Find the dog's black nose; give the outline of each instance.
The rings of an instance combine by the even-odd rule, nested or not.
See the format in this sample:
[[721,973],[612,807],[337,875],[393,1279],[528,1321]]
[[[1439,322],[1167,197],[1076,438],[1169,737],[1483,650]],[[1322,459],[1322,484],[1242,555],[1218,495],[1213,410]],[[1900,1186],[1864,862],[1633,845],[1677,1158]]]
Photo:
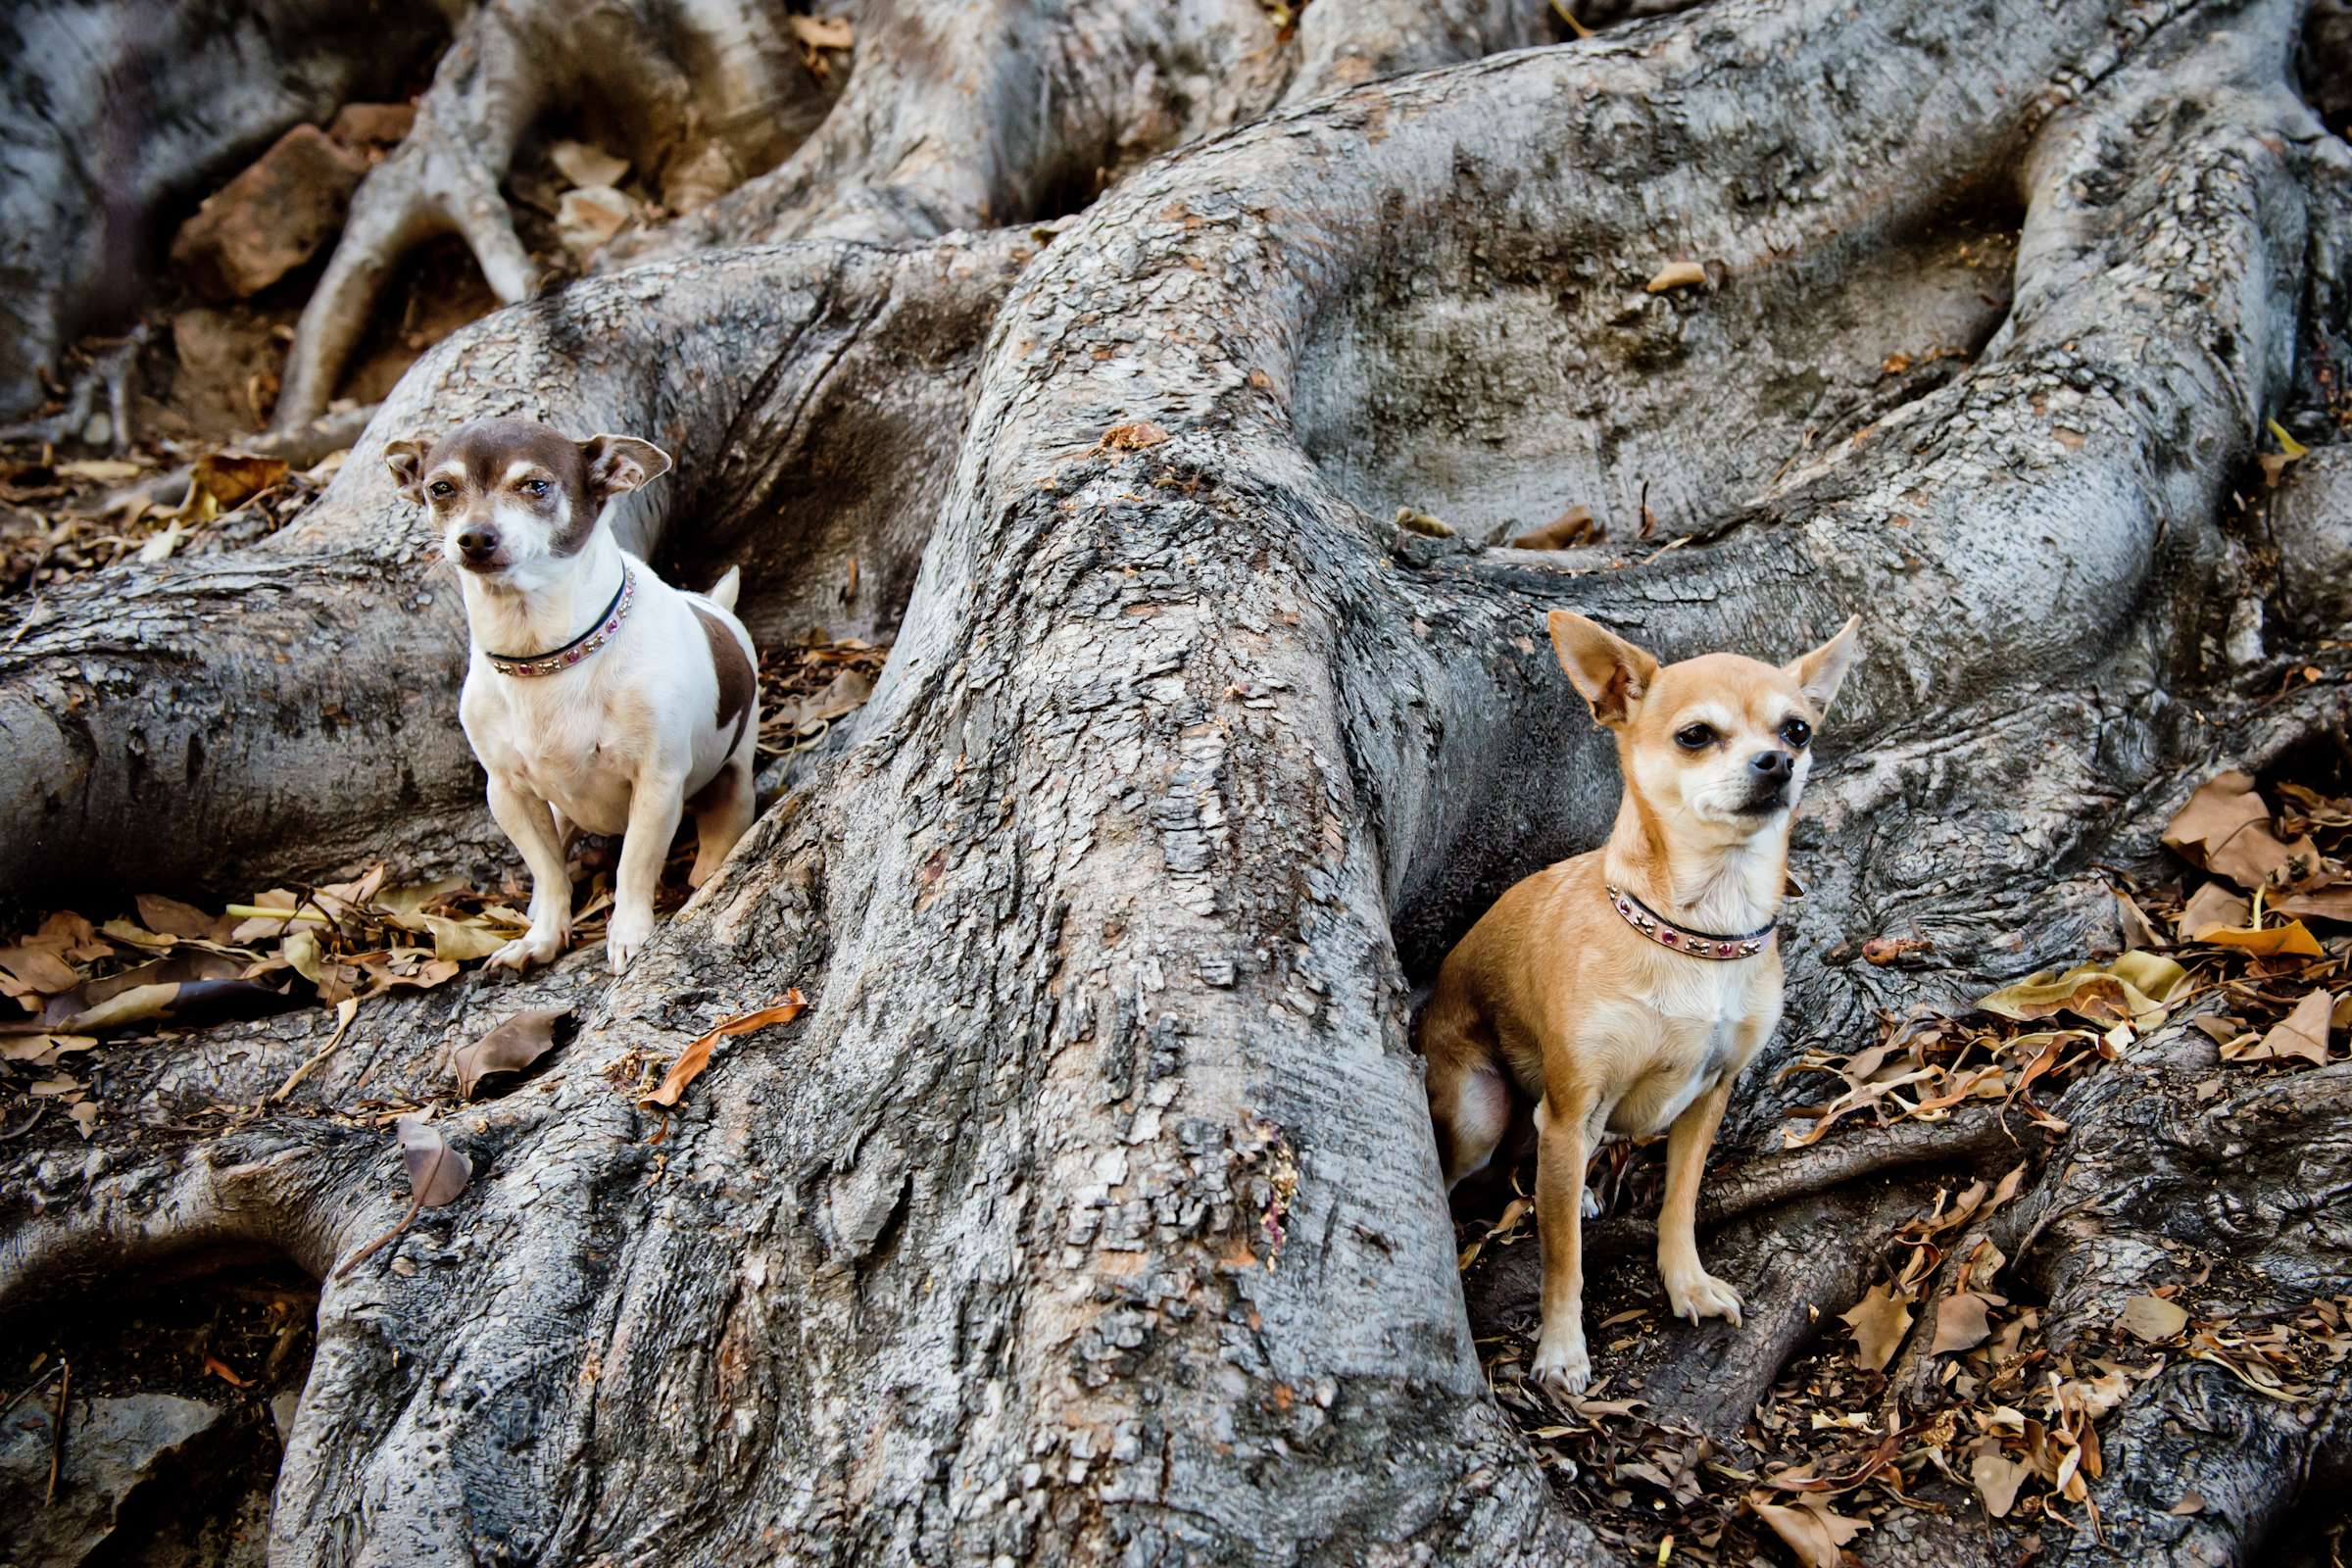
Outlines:
[[1750,759],[1750,769],[1759,777],[1779,782],[1788,780],[1792,773],[1793,760],[1789,753],[1776,749],[1755,754]]
[[499,541],[497,533],[489,528],[470,528],[458,535],[457,542],[461,554],[469,561],[483,561],[495,554]]

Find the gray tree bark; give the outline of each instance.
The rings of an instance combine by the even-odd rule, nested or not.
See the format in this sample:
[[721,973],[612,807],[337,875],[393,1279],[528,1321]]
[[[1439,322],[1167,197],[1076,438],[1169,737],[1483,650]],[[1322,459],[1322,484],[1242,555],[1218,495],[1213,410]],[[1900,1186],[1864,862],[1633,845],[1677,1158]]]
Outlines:
[[[1788,1023],[1738,1100],[1710,1184],[1712,1267],[1746,1290],[1746,1326],[1670,1330],[1619,1366],[1663,1417],[1727,1432],[1864,1283],[1864,1253],[1917,1200],[1887,1178],[2017,1159],[1985,1126],[1771,1155],[1793,1053],[2113,941],[2097,862],[2138,853],[2205,766],[2267,760],[2345,718],[2340,670],[2286,697],[2241,608],[2274,586],[2226,520],[2266,416],[2291,408],[2316,358],[2345,363],[2352,160],[2293,91],[2294,4],[1722,0],[1691,14],[1296,101],[1134,170],[1061,230],[946,231],[1045,214],[1054,180],[880,179],[907,148],[825,175],[900,248],[808,239],[619,270],[490,318],[421,362],[305,521],[256,551],[58,590],[0,629],[0,881],[21,892],[66,872],[220,880],[496,848],[451,718],[461,631],[375,457],[410,426],[509,410],[672,442],[683,481],[620,521],[689,581],[744,558],[752,626],[895,629],[889,666],[851,742],[792,789],[626,975],[606,986],[588,954],[522,984],[374,1004],[287,1104],[219,1137],[184,1132],[195,1103],[257,1101],[324,1042],[322,1019],[237,1026],[110,1058],[98,1140],[28,1139],[0,1206],[0,1303],[23,1307],[170,1260],[268,1246],[324,1276],[318,1351],[278,1488],[278,1561],[1597,1561],[1485,1382],[1472,1340],[1528,1314],[1509,1269],[1460,1285],[1408,1032],[1411,988],[1508,881],[1606,831],[1617,780],[1540,635],[1549,608],[1593,613],[1668,657],[1725,645],[1784,658],[1859,610],[1867,654],[1834,720],[1800,833]],[[2066,1339],[2177,1263],[2155,1235],[2226,1258],[2249,1311],[2340,1285],[2349,1239],[2326,1206],[2352,1179],[2341,1065],[2192,1096],[2203,1037],[2179,1033],[2075,1088],[1997,1241]],[[2246,1560],[2347,1457],[2339,1394],[2291,1411],[2185,1362],[2139,1388],[2112,1421],[2099,1542],[2042,1532],[2052,1559]],[[326,1114],[356,1098],[441,1095],[440,1051],[549,999],[576,1005],[583,1027],[541,1073],[446,1123],[476,1164],[472,1189],[348,1278],[328,1271],[399,1215],[384,1141]],[[640,1111],[611,1078],[796,985],[814,1003],[804,1021],[725,1048],[669,1123]],[[1298,45],[1333,84],[1429,56],[1370,21],[1350,46],[1316,0]],[[738,210],[808,215],[818,132]],[[1565,553],[1496,543],[1581,503],[1610,538]],[[1935,939],[1916,968],[1854,961],[1883,931]],[[1673,259],[1708,263],[1713,286],[1644,292]],[[1952,1559],[1893,1532],[1855,1544],[1889,1561]],[[1388,523],[1403,506],[1452,523],[1441,541]],[[2171,1514],[2183,1476],[2219,1507]]]

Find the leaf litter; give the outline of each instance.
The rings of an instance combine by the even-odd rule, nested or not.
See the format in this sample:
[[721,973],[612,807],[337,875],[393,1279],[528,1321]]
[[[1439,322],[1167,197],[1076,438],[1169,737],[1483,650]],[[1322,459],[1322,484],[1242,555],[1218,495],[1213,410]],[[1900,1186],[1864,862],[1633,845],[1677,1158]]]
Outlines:
[[[2265,1398],[2296,1404],[2324,1396],[2352,1357],[2352,1294],[2318,1298],[2285,1313],[2238,1314],[2198,1305],[2203,1274],[2115,1300],[2112,1320],[2058,1351],[2044,1339],[2041,1306],[2018,1298],[1984,1225],[2021,1190],[2023,1162],[1998,1179],[1946,1188],[1893,1234],[1869,1288],[1811,1351],[1791,1362],[1732,1444],[1651,1416],[1641,1397],[1615,1396],[1605,1361],[1657,1324],[1654,1305],[1589,1324],[1602,1379],[1588,1396],[1559,1407],[1525,1382],[1526,1344],[1510,1334],[1479,1342],[1491,1385],[1535,1445],[1555,1487],[1607,1543],[1645,1562],[1851,1561],[1859,1534],[1897,1508],[1948,1515],[1974,1508],[2019,1532],[2017,1549],[2035,1555],[2048,1529],[2105,1539],[2092,1489],[2105,1468],[2097,1425],[2137,1388],[2182,1360],[2210,1363]],[[1808,1049],[1786,1073],[1828,1083],[1827,1098],[1792,1108],[1782,1142],[1795,1149],[1854,1126],[1941,1122],[1968,1104],[1993,1104],[2055,1131],[2064,1125],[2045,1105],[2075,1076],[2122,1054],[2193,1004],[2229,1073],[2293,1071],[2345,1059],[2344,1031],[2352,1022],[2352,804],[2288,781],[2265,787],[2234,771],[2200,787],[2163,835],[2186,870],[2176,882],[2115,887],[2126,950],[1996,988],[1967,1011],[1882,1016],[1879,1039],[1850,1054]],[[1466,1271],[1500,1248],[1537,1243],[1525,1183],[1497,1219],[1462,1222],[1459,1262]],[[1654,1204],[1658,1174],[1627,1145],[1610,1145],[1593,1161],[1592,1187]]]

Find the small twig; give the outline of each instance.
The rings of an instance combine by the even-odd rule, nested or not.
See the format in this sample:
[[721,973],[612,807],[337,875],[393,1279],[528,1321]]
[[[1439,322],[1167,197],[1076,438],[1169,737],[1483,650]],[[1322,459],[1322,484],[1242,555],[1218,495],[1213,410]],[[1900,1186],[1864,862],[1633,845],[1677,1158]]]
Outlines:
[[280,1103],[338,1047],[356,1017],[358,1003],[357,998],[347,998],[337,1004],[338,1023],[330,1038],[318,1051],[297,1067],[277,1089],[268,1097],[268,1103]]
[[401,1219],[393,1228],[365,1246],[336,1269],[333,1278],[342,1278],[398,1237],[410,1226],[423,1205],[425,1196],[431,1189],[438,1172],[450,1152],[446,1144],[435,1153],[432,1165],[413,1181],[413,1196],[411,1204]]
[[71,1381],[70,1362],[61,1355],[60,1365],[61,1379],[52,1423],[52,1449],[44,1504],[44,1509],[54,1502],[61,1469],[65,1441],[67,1405]]
[[363,1247],[335,1270],[333,1278],[341,1279],[383,1248],[395,1240],[408,1228],[421,1208],[426,1183],[418,1182],[411,1203],[401,1219],[393,1228]]
[[26,1386],[9,1398],[5,1404],[0,1404],[0,1417],[4,1417],[24,1399],[40,1390],[63,1369],[62,1360],[58,1365],[40,1373]]

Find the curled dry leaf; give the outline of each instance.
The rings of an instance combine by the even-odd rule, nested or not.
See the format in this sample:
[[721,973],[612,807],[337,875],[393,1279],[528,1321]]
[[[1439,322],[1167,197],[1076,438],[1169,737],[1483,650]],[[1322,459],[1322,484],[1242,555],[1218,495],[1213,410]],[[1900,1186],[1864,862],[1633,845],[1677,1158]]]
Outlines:
[[411,1203],[397,1225],[357,1250],[334,1271],[335,1278],[343,1278],[404,1232],[422,1208],[446,1206],[464,1193],[472,1176],[470,1161],[422,1116],[401,1116],[395,1125],[412,1193]]
[[1114,425],[1105,430],[1099,443],[1102,448],[1114,451],[1139,451],[1164,443],[1170,439],[1169,432],[1152,421],[1138,420]]
[[1934,950],[1933,940],[1923,937],[1900,937],[1877,936],[1865,942],[1862,949],[1862,957],[1875,966],[1890,965],[1913,954]]
[[142,894],[136,897],[135,904],[142,921],[150,931],[174,937],[206,939],[216,937],[217,918],[194,906],[163,896]]
[[2055,976],[2046,970],[1982,998],[1975,1004],[1982,1010],[2019,1021],[2044,1018],[2068,1011],[2096,1023],[2130,1022],[2143,1027],[2162,1015],[2165,1002],[2186,976],[2182,966],[2159,955],[2132,951],[2105,964],[2083,963]]
[[846,50],[852,48],[854,37],[853,24],[848,18],[793,15],[787,21],[797,38],[810,48]]
[[403,1116],[395,1124],[416,1205],[422,1207],[443,1207],[463,1194],[470,1180],[471,1166],[466,1156],[449,1144],[437,1127],[419,1116]]
[[1680,287],[1704,286],[1709,282],[1707,269],[1697,261],[1678,260],[1664,265],[1645,284],[1646,293],[1656,294]]
[[1451,538],[1456,533],[1451,525],[1432,514],[1407,506],[1399,506],[1395,516],[1396,524],[1406,531],[1433,538]]
[[2118,1317],[2118,1325],[2144,1343],[2157,1344],[2176,1338],[2187,1324],[2189,1314],[2175,1302],[2158,1297],[2141,1295],[2131,1298]]
[[555,1025],[569,1015],[569,1007],[552,1007],[527,1010],[502,1022],[478,1040],[452,1053],[450,1066],[458,1081],[461,1098],[470,1099],[480,1079],[493,1073],[518,1071],[528,1067],[553,1047]]
[[797,986],[788,991],[785,998],[769,1007],[722,1021],[687,1047],[674,1061],[659,1085],[638,1101],[641,1107],[675,1107],[687,1087],[708,1067],[712,1048],[718,1041],[794,1020],[806,1010],[807,1001]]
[[1510,541],[1512,548],[1538,550],[1560,550],[1599,541],[1605,537],[1603,530],[1596,524],[1589,508],[1580,505],[1568,508],[1554,520],[1541,528],[1520,534]]
[[2324,956],[2324,949],[2298,918],[2279,925],[2261,928],[2208,928],[2195,939],[2209,945],[2231,948],[2256,956]]
[[1868,1521],[1838,1515],[1817,1499],[1808,1497],[1796,1506],[1769,1502],[1769,1493],[1755,1492],[1748,1494],[1749,1507],[1808,1568],[1839,1568],[1842,1547],[1862,1529],[1871,1528]]

